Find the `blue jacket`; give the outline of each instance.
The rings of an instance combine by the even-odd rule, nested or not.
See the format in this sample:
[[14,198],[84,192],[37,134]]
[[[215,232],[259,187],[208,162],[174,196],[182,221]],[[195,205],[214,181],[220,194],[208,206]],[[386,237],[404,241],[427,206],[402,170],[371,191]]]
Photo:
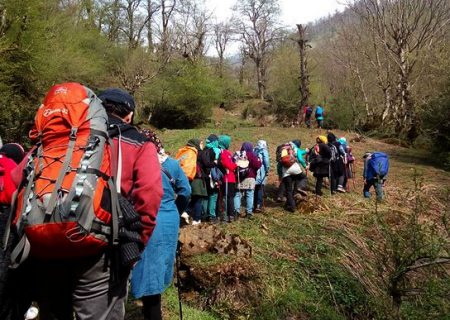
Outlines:
[[259,140],[254,150],[254,154],[260,159],[262,164],[260,168],[257,172],[256,179],[256,183],[257,185],[266,184],[267,180],[266,176],[269,174],[270,168],[270,157],[269,153],[267,149],[267,145],[266,141],[262,140]]
[[156,221],[156,226],[150,239],[141,256],[141,260],[136,265],[132,272],[131,279],[131,292],[135,298],[139,298],[150,295],[161,294],[171,284],[173,277],[173,269],[177,245],[180,219],[179,215],[186,207],[191,193],[191,189],[187,178],[181,168],[178,161],[168,157],[161,165],[172,178],[172,183],[167,174],[163,172],[161,174],[164,193]]

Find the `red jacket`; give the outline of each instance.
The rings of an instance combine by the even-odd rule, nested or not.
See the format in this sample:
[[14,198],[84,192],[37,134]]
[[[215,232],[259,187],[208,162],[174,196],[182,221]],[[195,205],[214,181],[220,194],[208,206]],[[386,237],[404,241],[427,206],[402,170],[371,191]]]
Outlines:
[[[143,229],[141,234],[144,244],[146,244],[152,233],[156,223],[156,218],[160,205],[163,194],[161,174],[161,166],[158,159],[156,148],[146,137],[137,131],[133,126],[122,123],[118,118],[110,117],[109,121],[113,125],[120,125],[122,135],[121,139],[122,153],[122,164],[121,193],[131,201],[135,209],[141,216],[141,220],[143,225]],[[118,150],[118,137],[114,138],[115,150]]]
[[235,183],[236,181],[235,170],[237,167],[236,163],[234,163],[231,152],[228,150],[224,149],[220,154],[220,162],[223,167],[223,168],[227,170],[227,172],[224,177],[224,181],[230,183]]
[[13,180],[11,175],[13,170],[17,167],[17,164],[12,160],[8,158],[4,155],[0,153],[0,205],[11,205],[12,196],[16,189],[16,186]]

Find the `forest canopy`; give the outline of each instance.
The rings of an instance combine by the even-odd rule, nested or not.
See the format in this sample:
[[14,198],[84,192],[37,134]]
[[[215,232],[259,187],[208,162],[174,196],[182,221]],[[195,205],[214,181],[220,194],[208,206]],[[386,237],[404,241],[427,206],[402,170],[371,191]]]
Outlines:
[[[189,128],[204,125],[209,119],[212,107],[222,104],[227,108],[244,99],[260,99],[270,103],[262,112],[274,115],[275,125],[298,125],[297,112],[305,104],[325,106],[327,125],[390,137],[399,137],[409,143],[433,144],[448,152],[448,95],[450,55],[449,2],[445,0],[428,1],[414,0],[362,0],[348,2],[346,10],[302,27],[305,32],[300,36],[298,26],[281,27],[279,2],[275,0],[245,0],[235,2],[233,19],[220,23],[201,0],[0,0],[0,134],[4,140],[22,141],[31,125],[34,112],[51,84],[66,81],[78,81],[97,91],[109,87],[117,86],[127,89],[138,101],[137,119],[161,127]],[[237,43],[240,49],[233,53],[231,45]]]

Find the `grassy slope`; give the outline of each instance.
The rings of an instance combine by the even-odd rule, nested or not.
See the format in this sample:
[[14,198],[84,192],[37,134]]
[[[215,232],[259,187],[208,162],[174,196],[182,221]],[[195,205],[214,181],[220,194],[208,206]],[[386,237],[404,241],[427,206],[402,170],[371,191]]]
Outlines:
[[[226,318],[255,319],[362,319],[386,317],[384,305],[390,303],[370,279],[376,279],[376,262],[370,261],[372,253],[363,236],[371,232],[375,203],[362,198],[361,158],[364,152],[370,150],[386,151],[391,157],[391,169],[386,188],[387,198],[380,210],[398,210],[399,214],[405,211],[404,204],[405,190],[412,186],[412,169],[416,168],[424,174],[426,190],[435,201],[437,211],[443,210],[443,190],[450,187],[450,173],[427,165],[426,154],[369,139],[363,143],[351,143],[358,161],[355,193],[331,197],[327,195],[321,200],[311,200],[319,209],[311,213],[299,212],[293,215],[285,213],[273,200],[273,191],[277,183],[277,176],[272,172],[269,179],[267,209],[264,214],[257,215],[255,221],[240,221],[231,225],[219,226],[228,232],[239,234],[250,242],[254,250],[253,260],[258,266],[256,283],[258,302],[239,310],[233,310],[233,304],[216,305],[209,311],[201,311],[191,307],[185,310],[185,319],[222,319]],[[232,149],[236,151],[245,140],[255,143],[259,138],[268,141],[271,156],[274,157],[276,145],[299,137],[303,143],[303,147],[312,146],[317,135],[325,132],[314,129],[310,130],[293,128],[259,127],[219,110],[215,110],[215,122],[206,128],[191,130],[167,130],[161,133],[167,151],[173,154],[190,138],[204,138],[211,133],[232,135]],[[450,307],[443,305],[438,298],[437,308],[417,306],[417,301],[403,303],[402,312],[410,318],[424,318],[431,312],[434,319],[445,317],[442,310],[450,311]],[[166,303],[166,318],[177,319],[177,302],[175,289],[171,288],[164,296]],[[351,138],[354,134],[335,131],[336,135]],[[411,312],[408,308],[415,310],[416,306],[420,310]],[[310,176],[310,185],[315,180]]]

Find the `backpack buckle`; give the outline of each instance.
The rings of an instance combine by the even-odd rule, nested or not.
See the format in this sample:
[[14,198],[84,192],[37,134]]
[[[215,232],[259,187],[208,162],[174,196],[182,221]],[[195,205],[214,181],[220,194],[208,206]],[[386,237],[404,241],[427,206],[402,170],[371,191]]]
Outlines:
[[71,131],[69,137],[70,140],[76,140],[76,137],[78,128],[74,127],[70,129],[72,130]]

